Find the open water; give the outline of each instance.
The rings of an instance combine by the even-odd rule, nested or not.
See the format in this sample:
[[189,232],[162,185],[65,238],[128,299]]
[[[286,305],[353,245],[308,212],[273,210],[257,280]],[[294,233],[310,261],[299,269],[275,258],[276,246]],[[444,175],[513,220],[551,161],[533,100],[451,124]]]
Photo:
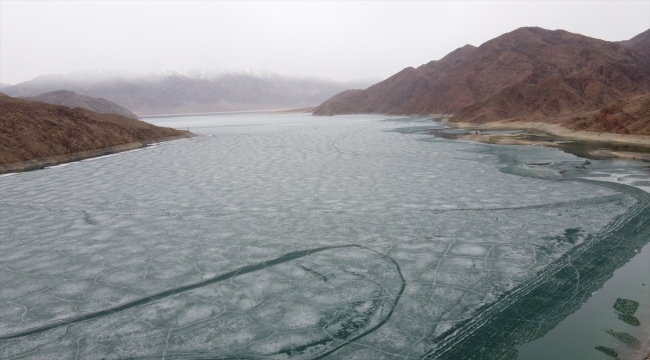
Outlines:
[[[349,359],[517,359],[536,358],[543,349],[556,348],[553,356],[590,359],[639,358],[649,351],[650,285],[645,279],[650,235],[650,173],[644,163],[586,160],[552,148],[488,145],[424,136],[421,130],[443,127],[427,118],[362,115],[324,118],[301,114],[229,114],[146,119],[158,125],[189,129],[199,137],[157,144],[147,148],[40,170],[0,177],[0,359],[176,359],[180,358]],[[588,326],[589,336],[575,336],[575,327]]]

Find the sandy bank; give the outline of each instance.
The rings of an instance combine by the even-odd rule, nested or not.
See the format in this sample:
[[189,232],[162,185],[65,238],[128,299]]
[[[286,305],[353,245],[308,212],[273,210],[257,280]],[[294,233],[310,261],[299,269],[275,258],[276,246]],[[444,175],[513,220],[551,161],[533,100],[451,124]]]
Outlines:
[[[480,131],[485,130],[520,130],[547,133],[558,137],[558,140],[574,140],[593,141],[617,144],[636,145],[650,148],[650,136],[640,135],[631,135],[569,130],[557,124],[552,124],[540,122],[508,121],[493,122],[482,124],[459,122],[449,122],[447,118],[442,120],[449,125],[464,129],[468,129]],[[516,134],[510,135],[494,135],[478,133],[458,137],[460,139],[488,143],[508,145],[530,145],[559,147],[560,145],[551,141],[534,141],[522,139],[518,139]],[[650,154],[646,153],[606,150],[597,150],[590,152],[590,155],[607,158],[624,158],[638,160],[650,161]]]
[[551,124],[540,122],[504,121],[485,123],[487,124],[480,124],[457,122],[452,122],[444,121],[447,123],[462,128],[467,128],[483,130],[526,130],[541,131],[561,137],[595,141],[612,142],[640,145],[650,145],[650,136],[638,135],[628,135],[620,134],[570,130],[556,124]]
[[187,131],[185,134],[162,138],[139,142],[134,142],[98,149],[91,150],[75,153],[58,155],[45,158],[4,164],[0,164],[0,174],[15,172],[19,172],[42,169],[43,168],[69,162],[73,162],[95,157],[103,156],[136,149],[141,148],[149,144],[194,137],[197,136]]
[[518,139],[507,135],[498,135],[500,136],[482,134],[475,134],[465,135],[459,136],[458,139],[465,140],[487,143],[499,144],[504,145],[522,145],[545,146],[558,147],[560,146],[556,143],[548,141],[535,141]]

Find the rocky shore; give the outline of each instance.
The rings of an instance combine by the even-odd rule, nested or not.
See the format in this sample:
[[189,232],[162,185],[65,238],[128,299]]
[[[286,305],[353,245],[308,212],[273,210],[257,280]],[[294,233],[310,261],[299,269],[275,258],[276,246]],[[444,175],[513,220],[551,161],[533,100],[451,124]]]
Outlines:
[[[589,152],[591,156],[602,158],[622,158],[646,161],[650,161],[650,136],[644,135],[634,135],[587,131],[573,130],[568,129],[558,124],[552,124],[540,122],[512,121],[503,121],[480,124],[461,122],[448,123],[448,124],[455,127],[468,130],[469,134],[459,135],[458,139],[488,143],[508,145],[531,145],[557,147],[561,147],[562,142],[579,141],[626,145],[635,147],[639,151],[619,151],[608,149],[596,149]],[[506,134],[490,134],[489,132],[498,130],[505,131],[520,130],[526,132],[535,132],[549,134],[556,138],[557,142],[546,140],[532,140],[518,133]]]
[[196,135],[186,131],[184,134],[163,138],[140,142],[134,142],[98,149],[84,151],[75,153],[56,155],[48,157],[10,163],[0,164],[0,174],[36,170],[65,163],[83,160],[95,157],[104,156],[126,151],[134,150],[155,143],[195,137]]

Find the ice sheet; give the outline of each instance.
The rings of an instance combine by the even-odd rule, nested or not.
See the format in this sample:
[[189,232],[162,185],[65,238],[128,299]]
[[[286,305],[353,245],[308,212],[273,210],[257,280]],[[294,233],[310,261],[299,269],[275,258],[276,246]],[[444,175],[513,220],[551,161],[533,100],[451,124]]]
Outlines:
[[[438,342],[468,322],[481,308],[539,277],[543,269],[565,263],[562,257],[589,241],[638,218],[648,207],[641,196],[622,185],[603,186],[580,178],[612,171],[610,163],[583,164],[585,160],[552,149],[479,145],[392,130],[412,126],[440,126],[421,118],[394,118],[368,115],[315,118],[308,115],[239,114],[197,118],[165,118],[160,125],[188,127],[200,136],[59,168],[46,169],[0,178],[0,358],[121,358],[130,357],[191,358],[240,357],[305,358],[319,357],[416,358],[444,350]],[[642,176],[643,168],[621,164],[620,174]]]

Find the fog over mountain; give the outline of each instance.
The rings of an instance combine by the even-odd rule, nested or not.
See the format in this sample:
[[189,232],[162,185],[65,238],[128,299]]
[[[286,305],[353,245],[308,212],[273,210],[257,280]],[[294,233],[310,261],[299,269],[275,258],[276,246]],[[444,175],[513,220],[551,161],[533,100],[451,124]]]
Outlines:
[[68,74],[45,75],[39,76],[32,80],[4,88],[2,92],[15,97],[32,97],[40,94],[58,90],[66,90],[93,97],[107,99],[139,115],[217,112],[224,111],[264,110],[298,108],[315,106],[337,93],[350,88],[366,88],[380,79],[367,79],[345,82],[340,82],[320,78],[287,76],[266,70],[191,69],[186,71],[169,70],[145,73],[141,73],[119,70],[91,70],[75,72]]
[[559,29],[609,41],[627,40],[646,29],[650,23],[650,2],[644,1],[414,1],[410,2],[364,1],[327,2],[231,1],[164,2],[128,1],[0,1],[0,83],[18,84],[44,74],[64,74],[83,69],[121,69],[149,71],[160,69],[214,68],[263,68],[289,75],[316,75],[342,81],[371,77],[387,78],[406,66],[413,66],[437,59],[465,44],[478,45],[513,29],[524,26]]
[[61,105],[70,108],[81,108],[93,111],[98,113],[115,114],[134,119],[138,119],[138,117],[127,109],[103,98],[93,98],[88,96],[77,94],[71,91],[63,90],[58,90],[45,93],[29,98],[24,98],[27,100],[33,100],[55,105]]

